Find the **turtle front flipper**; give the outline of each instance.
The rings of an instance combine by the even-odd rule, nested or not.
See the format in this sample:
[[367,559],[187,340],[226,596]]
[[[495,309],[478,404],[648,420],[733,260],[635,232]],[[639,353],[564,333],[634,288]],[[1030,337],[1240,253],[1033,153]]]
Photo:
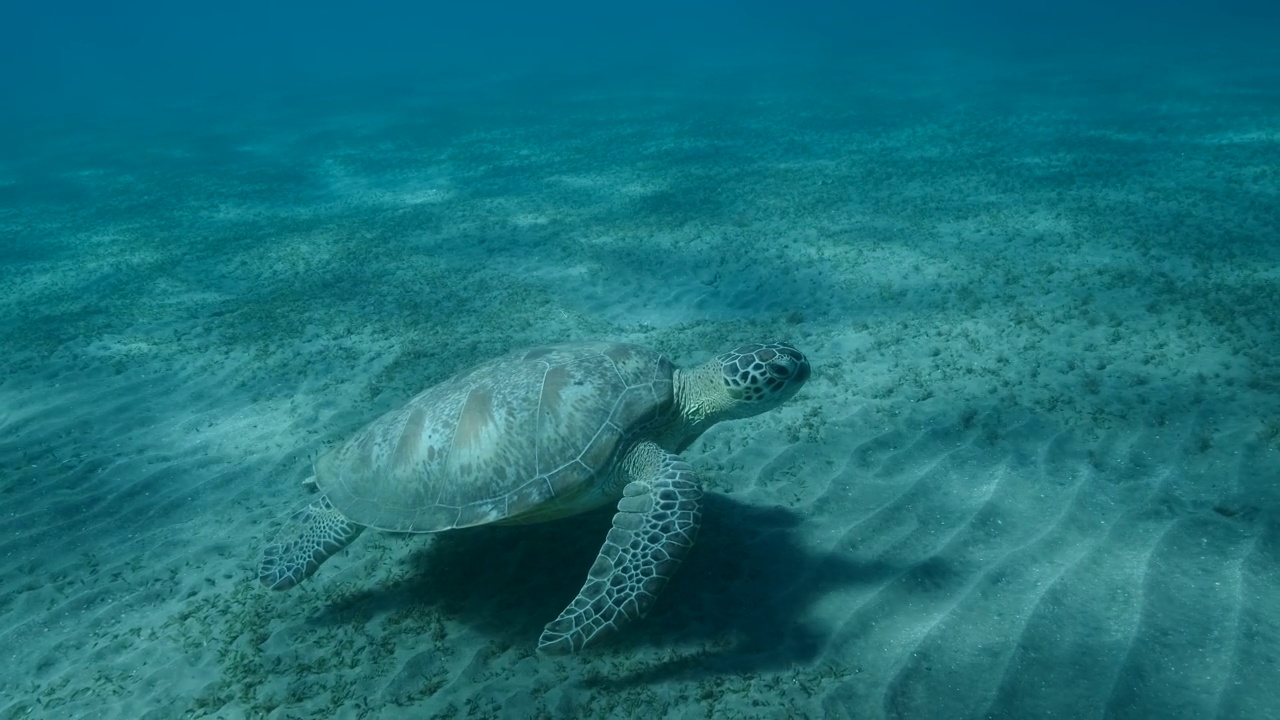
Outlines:
[[678,456],[667,453],[653,443],[642,443],[623,462],[622,469],[632,480],[625,487],[611,528],[579,594],[557,618],[546,626],[539,641],[539,650],[548,653],[564,653],[580,650],[601,634],[645,615],[694,542],[700,523],[702,489],[691,466]]
[[322,498],[293,516],[265,550],[259,573],[261,583],[272,590],[288,590],[313,574],[321,564],[349,544],[364,530],[364,526],[355,524],[336,511],[327,499]]

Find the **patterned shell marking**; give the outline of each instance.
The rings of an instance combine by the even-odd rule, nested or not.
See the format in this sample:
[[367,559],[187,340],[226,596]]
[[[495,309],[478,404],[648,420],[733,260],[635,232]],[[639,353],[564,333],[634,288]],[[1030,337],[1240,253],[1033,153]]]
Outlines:
[[638,346],[604,343],[556,346],[523,351],[478,366],[421,393],[400,408],[381,416],[316,461],[316,482],[336,508],[354,522],[387,531],[430,532],[536,515],[543,520],[612,501],[601,485],[628,446],[671,418],[674,408],[672,376],[674,367],[666,356]]

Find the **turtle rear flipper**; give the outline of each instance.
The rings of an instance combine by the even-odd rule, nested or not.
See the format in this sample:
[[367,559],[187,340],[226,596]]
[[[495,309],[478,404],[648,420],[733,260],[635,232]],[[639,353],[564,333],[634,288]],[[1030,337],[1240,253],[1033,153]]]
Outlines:
[[312,575],[322,563],[348,545],[364,530],[364,526],[354,524],[334,509],[327,499],[323,498],[292,516],[265,551],[259,572],[261,583],[272,590],[288,590]]
[[610,530],[579,594],[557,618],[546,626],[540,638],[538,649],[543,652],[557,654],[580,650],[602,633],[616,629],[645,615],[694,542],[700,525],[702,489],[692,467],[677,455],[667,453],[652,442],[639,445],[624,466],[633,476],[643,475],[626,485]]

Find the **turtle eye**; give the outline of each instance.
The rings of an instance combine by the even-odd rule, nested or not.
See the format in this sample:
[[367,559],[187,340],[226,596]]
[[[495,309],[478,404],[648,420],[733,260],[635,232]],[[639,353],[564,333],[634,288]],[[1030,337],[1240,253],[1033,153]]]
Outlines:
[[787,366],[777,362],[768,364],[768,368],[771,374],[777,377],[785,379],[791,376],[791,369]]

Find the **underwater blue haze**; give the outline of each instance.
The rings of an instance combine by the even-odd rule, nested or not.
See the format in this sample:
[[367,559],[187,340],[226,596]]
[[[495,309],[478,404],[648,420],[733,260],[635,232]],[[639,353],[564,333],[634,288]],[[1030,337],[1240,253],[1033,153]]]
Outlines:
[[0,16],[0,719],[752,718],[1275,720],[1280,711],[1280,3],[1247,0],[570,2],[50,2],[8,2]]

